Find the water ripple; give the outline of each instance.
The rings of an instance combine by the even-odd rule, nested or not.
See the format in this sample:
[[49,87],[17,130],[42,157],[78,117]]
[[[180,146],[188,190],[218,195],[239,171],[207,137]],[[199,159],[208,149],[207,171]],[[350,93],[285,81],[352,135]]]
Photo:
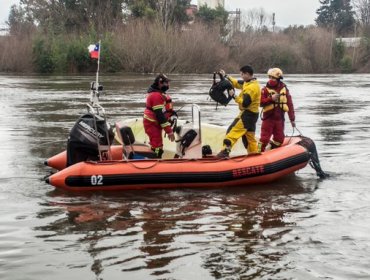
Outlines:
[[[368,171],[370,103],[369,75],[357,74],[348,79],[347,75],[287,75],[285,79],[293,96],[296,109],[296,123],[301,132],[315,140],[322,166],[332,176],[326,180],[317,179],[313,170],[308,167],[274,184],[227,189],[181,190],[148,190],[113,193],[76,194],[60,192],[46,185],[41,179],[49,170],[42,165],[44,159],[64,149],[69,130],[81,113],[85,112],[85,105],[89,97],[88,88],[90,77],[83,76],[71,77],[21,77],[6,75],[0,77],[0,152],[3,158],[0,174],[0,279],[46,279],[53,275],[53,279],[101,279],[318,279],[366,279],[370,273],[367,262],[370,251],[369,200],[368,183],[370,176]],[[146,75],[113,75],[101,77],[106,90],[101,103],[108,109],[110,123],[125,117],[141,116],[144,105],[146,88],[153,77]],[[215,111],[215,104],[209,101],[208,91],[211,80],[210,75],[174,75],[171,85],[172,97],[177,107],[192,103],[201,104],[203,120],[210,123],[227,126],[239,111],[235,103]],[[286,134],[296,133],[287,123]],[[263,83],[267,81],[265,75],[257,75]],[[257,124],[257,136],[261,123],[260,119]],[[183,117],[190,113],[184,109]]]

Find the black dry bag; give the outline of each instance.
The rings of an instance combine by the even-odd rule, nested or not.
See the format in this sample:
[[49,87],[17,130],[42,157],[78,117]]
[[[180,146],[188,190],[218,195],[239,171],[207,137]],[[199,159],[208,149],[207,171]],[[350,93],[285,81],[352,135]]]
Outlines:
[[[226,79],[219,73],[214,73],[213,76],[213,83],[209,91],[209,96],[215,101],[220,104],[225,106],[229,103],[232,98],[228,93],[229,91],[233,89],[233,87],[231,83],[228,79]],[[216,74],[218,74],[220,78],[220,81],[216,82]]]

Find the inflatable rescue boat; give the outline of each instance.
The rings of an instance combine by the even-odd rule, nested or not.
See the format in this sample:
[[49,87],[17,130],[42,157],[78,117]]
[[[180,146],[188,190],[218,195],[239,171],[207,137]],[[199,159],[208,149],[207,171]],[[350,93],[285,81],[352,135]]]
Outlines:
[[309,138],[301,136],[287,137],[281,147],[266,151],[260,154],[246,155],[246,151],[241,141],[234,146],[233,151],[229,158],[219,158],[215,155],[221,148],[222,142],[227,128],[208,124],[201,124],[199,107],[192,104],[192,118],[188,121],[179,122],[176,135],[176,140],[173,144],[167,140],[164,143],[165,152],[162,159],[157,159],[151,150],[142,125],[142,119],[131,119],[117,123],[115,130],[115,145],[111,145],[114,136],[105,119],[98,115],[90,112],[79,119],[71,130],[66,151],[48,159],[45,164],[59,170],[47,178],[46,182],[57,188],[72,191],[114,191],[149,188],[218,187],[245,186],[253,184],[268,183],[305,167],[308,163],[315,168],[319,176],[320,167],[314,142]]
[[310,150],[314,149],[314,143],[308,138],[292,137],[286,139],[283,147],[255,155],[238,156],[222,159],[215,157],[192,159],[135,159],[79,162],[56,173],[47,178],[46,182],[56,187],[71,191],[114,190],[140,189],[147,188],[170,188],[193,187],[221,187],[242,186],[272,182],[277,179],[305,167],[311,159]]

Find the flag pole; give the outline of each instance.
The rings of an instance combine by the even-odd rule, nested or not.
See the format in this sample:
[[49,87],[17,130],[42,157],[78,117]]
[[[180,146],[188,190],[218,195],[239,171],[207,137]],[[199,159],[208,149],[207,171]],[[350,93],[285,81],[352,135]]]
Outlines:
[[96,80],[96,89],[98,92],[99,84],[99,75],[100,61],[101,45],[101,40],[99,40],[98,45],[99,43],[98,58],[97,65]]

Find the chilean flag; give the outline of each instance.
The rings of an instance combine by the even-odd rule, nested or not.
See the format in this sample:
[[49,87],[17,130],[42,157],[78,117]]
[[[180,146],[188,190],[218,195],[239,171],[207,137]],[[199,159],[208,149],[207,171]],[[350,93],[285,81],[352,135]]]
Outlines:
[[88,46],[89,54],[90,52],[90,57],[94,59],[98,59],[99,58],[99,54],[100,48],[99,44],[92,44]]

